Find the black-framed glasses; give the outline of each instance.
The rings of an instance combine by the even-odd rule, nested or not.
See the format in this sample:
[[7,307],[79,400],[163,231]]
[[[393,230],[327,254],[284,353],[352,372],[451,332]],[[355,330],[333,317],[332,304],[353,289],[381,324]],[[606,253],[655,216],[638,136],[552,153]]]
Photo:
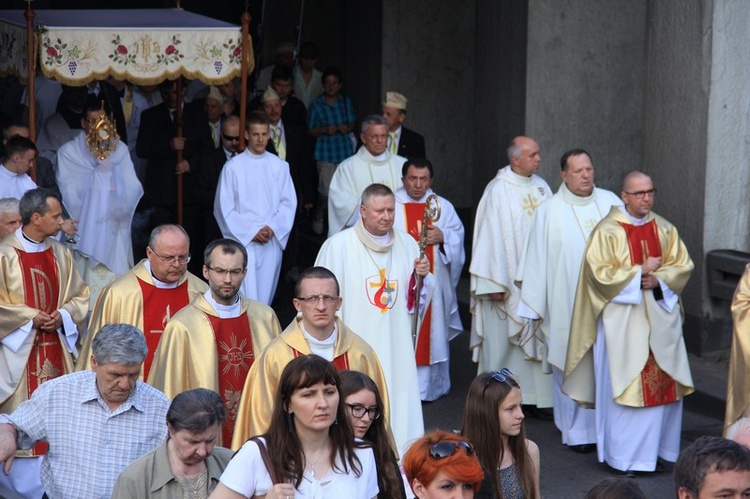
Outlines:
[[317,303],[322,299],[325,305],[330,305],[338,301],[340,297],[336,296],[326,295],[313,295],[305,297],[297,297],[297,299],[301,301],[312,305]]
[[483,391],[483,396],[492,379],[500,383],[505,383],[509,378],[513,377],[513,373],[507,368],[503,368],[499,371],[495,371],[491,373],[486,379]]
[[223,139],[232,142],[239,142],[240,137],[238,136],[231,136],[223,133],[221,134],[223,138]]
[[176,263],[183,265],[188,264],[191,260],[191,255],[181,255],[166,257],[159,255],[152,247],[151,250],[163,263],[170,265]]
[[354,404],[344,403],[349,408],[351,412],[354,417],[359,419],[363,418],[365,414],[368,414],[371,420],[375,420],[379,418],[381,414],[379,408],[375,406],[368,408],[361,404]]
[[212,271],[222,276],[227,275],[235,278],[240,276],[244,273],[245,269],[241,268],[230,269],[216,268],[205,265],[206,268],[210,271]]
[[647,195],[653,198],[656,194],[657,193],[657,189],[656,188],[652,188],[652,189],[646,191],[642,191],[630,192],[625,191],[625,193],[634,197],[639,200],[643,199],[646,195]]
[[442,459],[450,456],[454,454],[458,448],[464,448],[468,456],[474,455],[474,450],[471,444],[466,441],[442,441],[432,445],[430,449],[430,455],[436,459]]

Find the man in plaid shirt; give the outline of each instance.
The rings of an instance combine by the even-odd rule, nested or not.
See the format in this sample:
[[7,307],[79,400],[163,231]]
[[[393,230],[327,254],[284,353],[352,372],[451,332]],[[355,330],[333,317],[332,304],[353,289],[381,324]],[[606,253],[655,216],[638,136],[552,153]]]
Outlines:
[[351,100],[340,93],[342,82],[341,74],[338,68],[328,68],[323,72],[322,79],[324,91],[310,106],[308,113],[308,126],[311,136],[317,138],[314,153],[319,177],[318,188],[318,201],[313,218],[313,231],[319,235],[324,233],[324,222],[326,215],[330,182],[338,164],[352,155],[354,151],[355,139],[351,133],[354,129],[356,122],[356,118]]

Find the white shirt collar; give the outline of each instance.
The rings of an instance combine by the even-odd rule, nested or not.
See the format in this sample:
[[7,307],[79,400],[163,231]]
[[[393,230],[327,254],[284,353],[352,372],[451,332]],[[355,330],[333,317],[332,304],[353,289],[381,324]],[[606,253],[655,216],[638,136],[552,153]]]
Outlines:
[[179,282],[170,283],[166,283],[159,280],[153,275],[151,268],[150,261],[146,260],[144,265],[152,279],[155,287],[162,289],[173,289],[178,287]]

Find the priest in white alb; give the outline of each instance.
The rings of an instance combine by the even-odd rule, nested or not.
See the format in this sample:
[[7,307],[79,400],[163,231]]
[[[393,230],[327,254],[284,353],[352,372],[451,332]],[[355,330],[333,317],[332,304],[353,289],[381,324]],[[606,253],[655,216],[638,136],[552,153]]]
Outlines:
[[532,320],[531,327],[538,333],[534,338],[544,343],[543,357],[536,360],[548,362],[552,369],[554,418],[556,426],[562,433],[562,442],[577,452],[590,452],[595,450],[596,436],[594,410],[581,407],[562,392],[561,388],[576,287],[583,255],[589,235],[596,225],[609,211],[612,206],[618,206],[623,203],[614,193],[594,186],[594,169],[589,153],[581,149],[572,149],[563,154],[560,161],[563,181],[557,193],[535,211],[517,275],[517,283],[521,288],[518,316]]
[[394,191],[401,186],[401,170],[406,158],[390,153],[387,149],[389,134],[389,124],[381,115],[370,115],[362,121],[360,138],[363,144],[356,153],[339,164],[331,180],[328,198],[328,209],[329,237],[353,225],[359,217],[361,194],[367,186],[376,183],[385,185]]
[[464,330],[459,315],[456,291],[465,259],[464,240],[464,227],[453,206],[448,200],[435,194],[431,188],[433,180],[433,165],[425,158],[413,158],[404,164],[402,171],[402,187],[395,191],[396,207],[394,227],[408,233],[419,243],[425,212],[425,203],[430,196],[436,196],[439,204],[439,218],[434,222],[428,219],[425,253],[430,262],[430,269],[436,280],[436,288],[430,305],[420,326],[416,347],[416,358],[421,398],[424,401],[432,401],[448,393],[450,389],[449,354],[449,341]]
[[680,451],[683,397],[694,390],[682,329],[683,312],[680,297],[691,275],[694,265],[676,228],[668,221],[652,212],[656,191],[651,178],[643,172],[633,171],[625,176],[620,196],[626,206],[614,206],[591,233],[585,252],[577,288],[562,388],[565,393],[584,406],[596,406],[597,449],[599,461],[634,477],[634,473],[659,471],[658,458],[673,462],[677,460]]
[[472,322],[470,345],[473,361],[478,363],[478,373],[508,368],[523,382],[524,403],[544,410],[528,411],[543,419],[552,419],[547,408],[552,406],[552,376],[543,371],[536,345],[523,333],[528,333],[527,321],[517,316],[520,291],[514,284],[523,247],[534,211],[553,194],[547,183],[536,174],[541,160],[539,146],[531,137],[515,137],[508,149],[509,165],[501,169],[485,190],[478,207],[475,221],[472,259],[470,267],[470,282]]
[[29,139],[20,135],[16,135],[9,138],[5,144],[5,157],[0,168],[0,198],[11,198],[20,199],[26,191],[37,187],[36,183],[32,180],[28,173],[33,165],[37,152],[35,144]]
[[[83,128],[74,139],[62,145],[58,151],[56,176],[58,184],[70,216],[78,221],[78,240],[73,249],[77,267],[89,285],[91,291],[90,308],[92,308],[102,289],[108,284],[127,272],[133,265],[131,237],[131,223],[135,209],[143,193],[143,189],[136,175],[127,145],[117,140],[115,125],[96,102],[91,101],[87,106],[81,124]],[[109,134],[107,140],[102,140],[103,134]]]
[[339,314],[343,322],[370,344],[378,356],[384,372],[390,399],[391,425],[398,450],[403,452],[407,443],[423,434],[424,430],[412,331],[413,316],[416,302],[416,275],[424,277],[420,297],[420,319],[430,300],[434,285],[434,277],[429,272],[429,260],[425,257],[420,260],[418,245],[409,235],[393,227],[395,200],[391,189],[381,184],[372,184],[362,192],[361,217],[353,227],[331,237],[322,246],[315,265],[328,268],[335,274],[340,284],[343,304]]
[[245,297],[270,305],[274,296],[280,271],[283,251],[288,241],[293,226],[297,203],[297,199],[288,164],[277,156],[266,151],[269,138],[269,121],[263,114],[253,113],[248,117],[246,137],[249,145],[245,151],[229,160],[222,169],[218,183],[214,205],[214,214],[224,237],[238,241],[246,247],[249,259],[247,273],[241,291]]

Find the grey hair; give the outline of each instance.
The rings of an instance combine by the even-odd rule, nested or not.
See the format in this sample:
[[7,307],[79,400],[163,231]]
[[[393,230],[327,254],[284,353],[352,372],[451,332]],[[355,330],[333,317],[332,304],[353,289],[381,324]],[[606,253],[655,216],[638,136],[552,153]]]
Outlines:
[[15,214],[19,213],[19,200],[15,198],[0,198],[0,214]]
[[203,388],[200,388],[179,393],[173,400],[166,415],[167,422],[174,431],[186,430],[192,432],[201,432],[216,424],[222,425],[225,421],[227,414],[226,408],[220,396],[214,391]]
[[157,242],[162,233],[175,231],[180,233],[184,235],[189,241],[189,236],[183,227],[179,225],[175,224],[164,224],[158,226],[153,229],[150,235],[149,240],[148,246],[153,250],[154,250]]
[[19,202],[19,214],[21,215],[22,223],[25,226],[29,224],[34,213],[44,216],[49,209],[48,199],[53,198],[61,202],[60,196],[51,189],[40,188],[37,188],[26,191]]
[[361,124],[361,133],[365,134],[370,125],[384,125],[388,128],[388,123],[386,119],[380,115],[372,114],[365,117]]
[[362,194],[361,199],[361,204],[366,205],[370,198],[377,196],[390,196],[395,198],[393,191],[387,186],[383,184],[375,183],[365,188]]
[[509,161],[512,162],[513,157],[514,158],[518,158],[522,156],[522,152],[520,147],[513,141],[508,147],[506,153],[507,151],[507,156]]
[[728,427],[726,434],[726,438],[730,440],[734,440],[739,434],[746,431],[750,431],[750,418],[746,417],[741,417],[734,423]]
[[98,365],[113,364],[132,366],[142,364],[148,352],[146,341],[143,332],[134,326],[127,324],[105,324],[92,340],[92,349],[94,357]]

